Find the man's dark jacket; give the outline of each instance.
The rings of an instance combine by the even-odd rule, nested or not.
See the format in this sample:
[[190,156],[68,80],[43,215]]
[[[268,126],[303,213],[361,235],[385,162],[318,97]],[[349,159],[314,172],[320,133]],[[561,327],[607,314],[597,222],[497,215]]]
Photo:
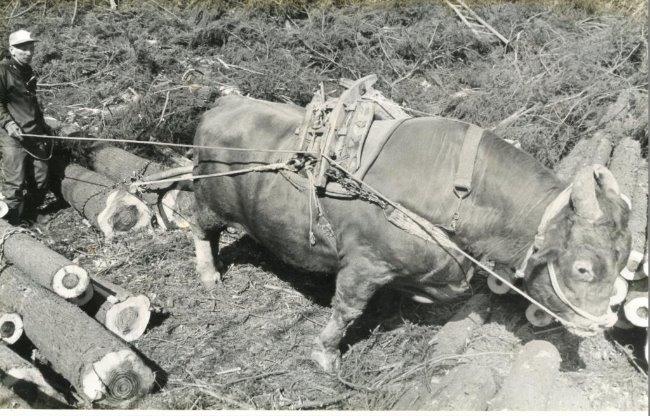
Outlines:
[[[36,94],[37,80],[35,73],[29,65],[21,65],[12,59],[5,59],[0,64],[0,127],[5,128],[6,124],[13,120],[17,123],[23,133],[40,134],[49,134],[50,130],[44,120],[42,111],[38,103]],[[23,143],[27,148],[31,144],[40,140],[23,139]]]

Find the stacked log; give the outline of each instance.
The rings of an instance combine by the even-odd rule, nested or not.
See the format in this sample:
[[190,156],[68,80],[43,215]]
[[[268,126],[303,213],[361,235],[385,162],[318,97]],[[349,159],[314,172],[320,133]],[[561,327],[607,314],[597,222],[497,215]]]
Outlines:
[[120,287],[97,277],[93,277],[91,283],[93,290],[93,295],[90,301],[83,303],[86,305],[83,309],[90,313],[95,319],[116,335],[128,342],[137,340],[145,331],[150,319],[150,299],[144,295],[134,295]]
[[[173,169],[167,169],[162,165],[138,156],[120,148],[108,146],[95,150],[92,155],[93,165],[94,170],[117,182],[128,183],[136,179],[140,181],[154,181],[172,178],[183,178],[192,173],[192,161],[179,155],[174,156],[174,161],[181,167]],[[151,206],[156,206],[155,212],[158,223],[163,229],[182,228],[188,228],[191,222],[191,208],[194,203],[191,181],[185,181],[173,182],[169,181],[156,184],[151,184],[130,190],[133,193],[138,192],[146,203]],[[174,153],[168,150],[165,154]]]
[[25,333],[55,370],[68,380],[77,391],[90,401],[104,401],[118,403],[129,402],[149,392],[154,382],[154,374],[137,355],[117,337],[104,330],[102,326],[78,308],[50,292],[32,283],[24,273],[13,265],[0,272],[0,302],[21,315],[23,319]]
[[639,279],[630,282],[628,291],[623,308],[625,317],[629,322],[638,327],[648,327],[648,280],[647,279]]
[[6,344],[11,345],[17,342],[23,336],[23,323],[22,318],[18,313],[10,312],[5,308],[0,306],[0,339]]
[[559,178],[567,182],[571,182],[577,171],[586,166],[594,164],[599,164],[606,166],[612,150],[612,144],[607,134],[603,132],[599,132],[589,139],[579,141],[568,155],[561,160],[555,167],[555,172]]
[[[3,241],[2,245],[3,255],[8,262],[17,266],[33,279],[38,284],[66,299],[77,297],[87,289],[89,282],[89,277],[85,270],[51,249],[26,233],[26,230],[12,226],[6,222],[0,219],[0,235]],[[29,252],[29,256],[24,255]]]
[[152,215],[146,204],[136,197],[121,189],[116,188],[115,182],[103,175],[89,170],[75,164],[70,164],[65,170],[64,178],[61,185],[63,196],[67,202],[85,217],[94,226],[103,232],[109,240],[117,234],[150,227]]
[[648,172],[647,161],[644,159],[640,159],[636,171],[636,175],[633,192],[631,190],[631,213],[629,221],[629,227],[632,239],[630,254],[625,269],[620,273],[623,277],[629,280],[633,280],[645,275],[647,278],[647,272],[644,274],[637,274],[636,272],[643,261],[646,250],[648,189]]
[[[63,407],[65,400],[63,396],[47,381],[39,369],[38,369],[31,363],[23,358],[7,346],[0,342],[0,381],[3,386],[9,389],[14,393],[8,397],[16,395],[23,399],[27,400],[27,402],[18,401],[20,407],[38,407],[34,405],[40,403],[48,405],[46,407]],[[27,405],[28,402],[33,405]]]

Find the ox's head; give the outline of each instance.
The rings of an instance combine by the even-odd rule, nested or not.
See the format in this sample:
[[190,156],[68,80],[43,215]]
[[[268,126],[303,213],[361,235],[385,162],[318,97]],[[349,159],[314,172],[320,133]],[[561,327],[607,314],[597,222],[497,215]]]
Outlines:
[[[572,333],[582,336],[594,335],[616,322],[608,302],[614,291],[614,281],[625,264],[629,254],[631,237],[628,228],[629,207],[621,196],[618,185],[610,171],[599,164],[581,169],[576,176],[571,188],[569,201],[547,224],[526,269],[525,287],[528,293],[555,313],[575,326],[568,328]],[[551,282],[553,273],[556,281],[555,288]]]

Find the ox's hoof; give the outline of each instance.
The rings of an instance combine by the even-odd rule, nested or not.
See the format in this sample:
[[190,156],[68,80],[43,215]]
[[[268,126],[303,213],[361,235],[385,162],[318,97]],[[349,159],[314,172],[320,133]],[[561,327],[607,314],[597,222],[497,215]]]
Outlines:
[[339,369],[340,363],[340,353],[336,352],[327,351],[323,349],[314,349],[311,354],[311,359],[318,363],[322,369],[326,372],[331,373],[335,372]]
[[216,287],[217,283],[221,282],[221,274],[217,271],[212,272],[200,274],[200,280],[202,285],[206,290],[210,290]]

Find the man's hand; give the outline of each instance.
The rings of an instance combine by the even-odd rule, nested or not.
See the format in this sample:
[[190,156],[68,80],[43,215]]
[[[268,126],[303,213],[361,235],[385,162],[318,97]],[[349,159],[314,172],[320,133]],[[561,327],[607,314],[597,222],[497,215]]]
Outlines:
[[20,128],[14,121],[10,121],[5,125],[5,129],[10,137],[16,138],[17,139],[21,139],[21,136],[22,132]]

